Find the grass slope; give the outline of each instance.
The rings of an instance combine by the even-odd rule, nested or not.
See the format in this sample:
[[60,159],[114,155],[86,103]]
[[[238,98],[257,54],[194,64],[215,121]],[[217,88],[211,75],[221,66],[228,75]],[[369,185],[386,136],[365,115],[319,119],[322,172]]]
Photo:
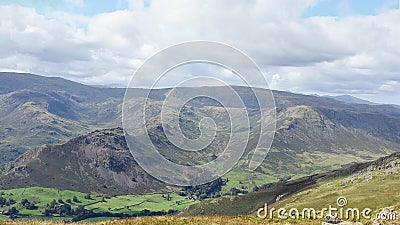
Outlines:
[[[375,213],[385,207],[391,207],[397,210],[400,210],[400,188],[399,184],[400,176],[400,153],[396,153],[372,162],[357,164],[347,168],[326,173],[319,174],[285,182],[277,183],[266,189],[256,192],[244,195],[207,200],[195,205],[188,207],[179,214],[183,216],[206,215],[231,215],[252,214],[266,203],[273,207],[278,208],[283,207],[287,209],[296,208],[300,209],[312,207],[316,209],[321,209],[331,205],[335,208],[337,198],[343,196],[347,198],[348,202],[348,207],[371,208]],[[278,195],[280,200],[277,201]]]
[[[371,167],[353,175],[336,178],[321,182],[316,186],[287,197],[272,205],[271,207],[299,208],[300,209],[309,207],[313,207],[319,209],[332,205],[336,206],[336,201],[338,197],[342,196],[346,197],[348,203],[345,207],[370,208],[376,211],[386,207],[392,207],[396,209],[400,209],[400,187],[399,183],[400,179],[400,167],[398,167],[387,169],[384,167]],[[400,163],[399,159],[394,163]]]

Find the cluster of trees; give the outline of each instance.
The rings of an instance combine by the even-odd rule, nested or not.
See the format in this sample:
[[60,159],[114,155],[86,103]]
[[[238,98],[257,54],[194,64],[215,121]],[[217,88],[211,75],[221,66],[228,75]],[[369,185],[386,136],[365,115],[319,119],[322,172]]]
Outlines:
[[234,195],[243,194],[247,194],[248,192],[247,190],[243,190],[233,187],[235,188],[231,188],[230,191],[231,193],[229,194]]
[[[83,212],[84,210],[83,206],[78,206],[78,208],[74,210],[72,208],[70,204],[75,203],[80,203],[79,199],[75,196],[74,195],[71,201],[71,199],[67,199],[66,198],[65,203],[61,198],[56,201],[54,198],[50,203],[47,204],[43,213],[43,215],[47,216],[51,216],[54,214],[58,214],[62,216],[65,215],[70,215],[68,216],[76,215]],[[85,199],[91,199],[90,193],[85,196]]]
[[[3,193],[5,192],[0,192],[0,207],[9,206],[15,205],[17,203],[13,198],[9,197],[8,199],[2,196],[6,195]],[[5,215],[7,215],[12,219],[14,219],[18,217],[19,211],[15,206],[13,206],[7,210],[1,212]],[[22,199],[20,203],[21,206],[29,210],[34,210],[38,208],[35,204],[30,202],[26,199]],[[11,196],[14,194],[10,193]]]
[[96,213],[90,210],[87,210],[83,209],[83,211],[82,211],[73,217],[72,221],[75,222],[90,218],[101,217],[110,217],[127,218],[131,217],[150,216],[161,216],[175,213],[176,211],[171,209],[167,212],[163,211],[152,211],[145,209],[139,212],[136,212],[132,214],[120,213],[102,212],[98,212]]
[[17,207],[12,207],[7,211],[8,212],[4,214],[7,215],[8,215],[10,219],[14,220],[14,219],[18,218],[19,209],[18,211],[16,208]]
[[15,204],[16,202],[15,200],[11,198],[7,199],[5,197],[1,196],[0,197],[0,207],[6,206],[10,206]]
[[167,193],[167,195],[163,194],[162,196],[165,200],[170,201],[172,200],[172,196],[171,198],[170,193]]
[[[87,193],[84,198],[87,199],[92,199],[91,196],[91,194],[89,193]],[[75,195],[74,197],[76,197]]]
[[290,180],[291,178],[291,176],[284,176],[286,177],[281,177],[278,182],[279,183],[284,183]]
[[22,207],[23,207],[29,210],[35,210],[39,208],[33,203],[29,202],[30,201],[26,199],[22,199],[20,203]]
[[220,191],[221,193],[222,186],[226,185],[229,179],[225,179],[219,178],[215,180],[206,184],[195,186],[184,187],[180,192],[179,195],[184,196],[188,196],[189,198],[198,199],[203,200],[201,199],[220,197],[221,195]]
[[17,207],[13,207],[8,210],[8,215],[17,215],[19,212],[20,211],[15,208]]
[[75,212],[72,208],[70,204],[66,203],[59,199],[58,203],[54,199],[49,203],[47,204],[43,213],[46,216],[51,216],[54,214],[58,214],[61,216],[65,215],[69,215],[70,216],[75,214]]
[[264,184],[259,187],[257,187],[253,188],[253,191],[255,191],[267,189],[271,188],[275,183],[266,183],[268,184]]

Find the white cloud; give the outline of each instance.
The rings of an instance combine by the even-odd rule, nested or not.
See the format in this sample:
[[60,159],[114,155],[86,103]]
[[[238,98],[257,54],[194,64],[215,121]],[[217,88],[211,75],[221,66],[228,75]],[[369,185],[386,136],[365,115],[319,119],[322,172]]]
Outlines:
[[[0,69],[24,71],[48,75],[59,75],[82,82],[97,84],[119,84],[123,87],[137,67],[148,57],[157,51],[170,45],[189,40],[203,39],[224,42],[242,50],[254,59],[264,71],[273,88],[293,91],[313,93],[350,93],[384,95],[390,89],[392,95],[399,95],[398,84],[394,85],[390,82],[400,82],[400,43],[399,10],[385,10],[375,16],[347,16],[342,18],[322,17],[302,18],[301,14],[304,9],[315,4],[317,0],[249,1],[194,1],[172,0],[167,1],[155,0],[146,5],[141,1],[130,1],[130,10],[121,10],[87,17],[63,12],[52,12],[42,16],[32,9],[16,6],[0,6]],[[81,5],[80,1],[74,1],[74,5]]]
[[400,89],[400,83],[397,81],[390,81],[386,82],[386,83],[379,86],[379,90],[386,92],[395,92],[395,91]]

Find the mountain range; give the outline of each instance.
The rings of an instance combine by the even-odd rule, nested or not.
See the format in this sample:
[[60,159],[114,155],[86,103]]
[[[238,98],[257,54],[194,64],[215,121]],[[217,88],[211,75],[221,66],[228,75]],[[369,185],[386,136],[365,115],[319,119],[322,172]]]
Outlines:
[[[146,173],[136,164],[128,149],[121,128],[121,110],[125,90],[116,88],[101,88],[88,86],[60,78],[52,78],[29,74],[9,73],[0,73],[0,152],[3,165],[0,186],[5,188],[37,186],[76,190],[85,192],[89,190],[111,194],[152,192],[169,188]],[[329,98],[273,91],[276,103],[277,121],[277,128],[272,147],[265,160],[253,174],[247,171],[249,156],[254,150],[257,126],[255,122],[245,154],[233,170],[224,176],[230,180],[230,185],[243,191],[251,192],[254,188],[273,181],[294,179],[341,168],[346,168],[356,163],[374,160],[400,150],[400,109],[389,105],[373,105],[348,103]],[[226,113],[222,106],[208,99],[197,99],[190,103],[181,116],[183,133],[191,138],[199,135],[198,122],[205,117],[215,118],[219,127],[226,128],[219,133],[220,141],[213,142],[202,154],[194,153],[180,153],[167,139],[157,120],[152,120],[148,126],[151,137],[161,154],[175,162],[193,164],[207,162],[213,159],[226,143],[229,124],[225,117]],[[241,97],[250,115],[250,121],[257,121],[260,112],[257,108],[257,103],[249,88],[235,86],[235,90]],[[164,98],[172,89],[156,89],[149,97],[150,104],[156,108],[160,107]],[[133,89],[134,97],[129,103],[133,113],[145,98],[146,89]],[[197,87],[208,93],[227,99],[231,98],[222,87]],[[262,92],[267,90],[257,89]],[[238,106],[228,105],[233,108]]]
[[322,97],[326,97],[331,98],[333,99],[344,102],[349,103],[359,104],[376,105],[382,105],[377,103],[376,103],[359,98],[349,95],[344,95],[332,96],[326,95]]

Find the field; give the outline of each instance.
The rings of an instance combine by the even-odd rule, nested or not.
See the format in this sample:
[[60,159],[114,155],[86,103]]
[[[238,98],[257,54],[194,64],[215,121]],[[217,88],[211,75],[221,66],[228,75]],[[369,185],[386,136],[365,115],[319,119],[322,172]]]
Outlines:
[[[199,203],[200,200],[187,199],[186,197],[178,195],[179,189],[174,190],[169,193],[157,193],[141,195],[120,195],[111,197],[106,195],[90,193],[91,194],[67,190],[59,190],[51,188],[33,187],[28,188],[23,188],[4,190],[0,190],[0,197],[6,200],[7,204],[0,204],[0,211],[7,211],[14,207],[18,210],[18,216],[17,221],[30,221],[34,220],[55,222],[60,221],[70,221],[74,220],[76,215],[62,214],[55,211],[49,215],[45,215],[51,203],[55,204],[55,209],[66,204],[70,206],[73,211],[78,210],[81,206],[97,215],[86,218],[80,218],[78,222],[98,222],[122,218],[128,216],[144,215],[157,215],[180,211],[191,205]],[[221,194],[230,195],[232,188],[236,188],[242,191],[248,192],[252,192],[255,187],[268,183],[278,182],[277,178],[259,173],[254,173],[234,170],[224,176],[224,179],[229,179],[228,183],[222,186]],[[38,208],[30,209],[21,202],[26,200]],[[9,216],[0,215],[0,221],[10,221]],[[100,215],[103,213],[108,213],[105,215]],[[8,203],[12,200],[12,204]]]
[[[16,203],[0,206],[0,210],[6,211],[13,207],[17,209],[22,217],[18,220],[51,220],[55,221],[60,220],[70,220],[73,216],[64,215],[60,215],[56,213],[51,216],[45,216],[43,215],[48,204],[54,201],[59,205],[68,204],[74,210],[81,206],[96,213],[108,212],[114,214],[130,214],[138,213],[144,210],[151,212],[162,212],[166,213],[170,210],[180,210],[189,205],[197,203],[199,201],[185,199],[185,198],[175,193],[136,195],[128,195],[109,197],[105,197],[101,195],[90,194],[90,198],[86,193],[64,190],[59,190],[48,188],[33,187],[8,190],[0,190],[0,195],[8,201],[11,199]],[[31,210],[23,206],[21,202],[24,198],[38,207]],[[5,221],[9,220],[7,216],[0,215],[0,221]],[[92,218],[87,220],[97,221],[101,218]]]
[[226,185],[222,186],[222,193],[230,193],[231,188],[236,188],[250,192],[252,192],[254,187],[259,187],[266,184],[271,183],[277,182],[278,180],[276,177],[259,173],[249,171],[234,169],[222,177],[225,179],[229,179],[229,181]]
[[171,193],[170,196],[171,200],[166,200],[165,197],[168,194],[158,194],[136,195],[128,195],[112,197],[105,202],[98,202],[90,205],[85,208],[90,209],[94,211],[106,212],[107,211],[113,212],[124,213],[139,212],[146,209],[152,211],[167,211],[171,209],[174,210],[181,210],[187,206],[193,204],[197,203],[198,201],[188,200],[181,196],[175,193]]

